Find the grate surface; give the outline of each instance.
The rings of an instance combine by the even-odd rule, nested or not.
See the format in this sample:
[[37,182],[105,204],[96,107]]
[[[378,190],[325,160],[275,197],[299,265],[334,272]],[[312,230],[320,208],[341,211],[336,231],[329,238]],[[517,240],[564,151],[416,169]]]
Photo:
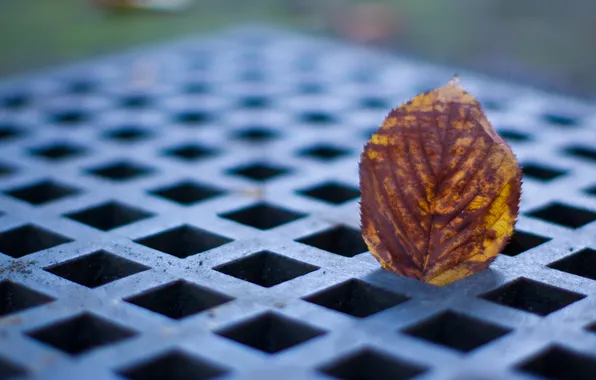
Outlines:
[[362,145],[391,107],[422,91],[446,83],[453,71],[335,42],[268,29],[250,27],[2,82],[0,91],[0,379],[25,374],[38,379],[121,379],[182,378],[278,379],[373,378],[437,380],[563,378],[592,378],[596,362],[596,235],[596,112],[595,106],[460,72],[464,84],[486,104],[488,117],[513,148],[525,168],[521,213],[513,242],[488,270],[442,289],[385,272],[369,254],[359,234],[357,161]]

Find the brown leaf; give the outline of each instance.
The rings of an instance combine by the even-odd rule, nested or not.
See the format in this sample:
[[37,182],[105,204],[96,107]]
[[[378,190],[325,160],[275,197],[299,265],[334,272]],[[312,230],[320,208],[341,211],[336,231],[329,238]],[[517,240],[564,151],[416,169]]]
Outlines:
[[521,188],[521,170],[511,149],[490,125],[477,101],[459,85],[459,81],[455,78],[445,86],[417,96],[391,112],[365,146],[360,163],[361,209],[361,222],[364,240],[372,253],[385,269],[437,285],[444,285],[487,268],[511,237],[518,212]]

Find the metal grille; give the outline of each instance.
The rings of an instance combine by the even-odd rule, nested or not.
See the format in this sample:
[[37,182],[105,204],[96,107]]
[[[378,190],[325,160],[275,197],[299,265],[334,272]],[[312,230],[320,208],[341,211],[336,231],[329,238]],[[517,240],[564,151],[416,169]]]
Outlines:
[[304,379],[337,377],[351,379],[520,379],[536,377],[591,379],[596,371],[596,236],[596,114],[592,105],[460,72],[464,85],[482,100],[491,122],[512,145],[525,171],[521,214],[513,241],[489,270],[442,288],[386,273],[367,252],[359,234],[357,158],[364,142],[391,107],[424,90],[446,83],[453,71],[335,42],[273,29],[245,28],[3,82],[0,92],[0,378],[23,375],[46,379],[200,379],[205,378]]

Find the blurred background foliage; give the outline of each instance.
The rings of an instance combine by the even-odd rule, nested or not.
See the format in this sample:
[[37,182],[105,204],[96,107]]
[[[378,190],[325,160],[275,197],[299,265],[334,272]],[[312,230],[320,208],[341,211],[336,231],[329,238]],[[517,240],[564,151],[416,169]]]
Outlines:
[[596,1],[588,0],[481,0],[380,0],[374,1],[334,0],[196,0],[181,12],[114,11],[91,0],[1,0],[0,8],[0,76],[6,76],[137,46],[248,23],[262,23],[278,25],[349,40],[355,43],[371,43],[399,54],[417,57],[433,62],[471,69],[497,77],[533,85],[546,89],[596,99],[596,51],[593,47],[593,40],[596,35]]

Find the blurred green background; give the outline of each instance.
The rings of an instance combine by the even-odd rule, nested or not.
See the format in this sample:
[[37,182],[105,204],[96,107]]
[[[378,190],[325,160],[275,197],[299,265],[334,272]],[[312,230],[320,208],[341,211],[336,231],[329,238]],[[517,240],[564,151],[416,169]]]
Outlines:
[[247,23],[267,23],[327,35],[360,43],[371,43],[394,52],[452,66],[471,69],[501,78],[534,85],[549,90],[596,99],[596,50],[592,41],[596,35],[596,1],[588,0],[563,1],[559,0],[392,0],[379,1],[317,0],[197,0],[180,12],[118,11],[94,4],[92,0],[1,0],[0,8],[0,76],[7,76],[133,47]]

